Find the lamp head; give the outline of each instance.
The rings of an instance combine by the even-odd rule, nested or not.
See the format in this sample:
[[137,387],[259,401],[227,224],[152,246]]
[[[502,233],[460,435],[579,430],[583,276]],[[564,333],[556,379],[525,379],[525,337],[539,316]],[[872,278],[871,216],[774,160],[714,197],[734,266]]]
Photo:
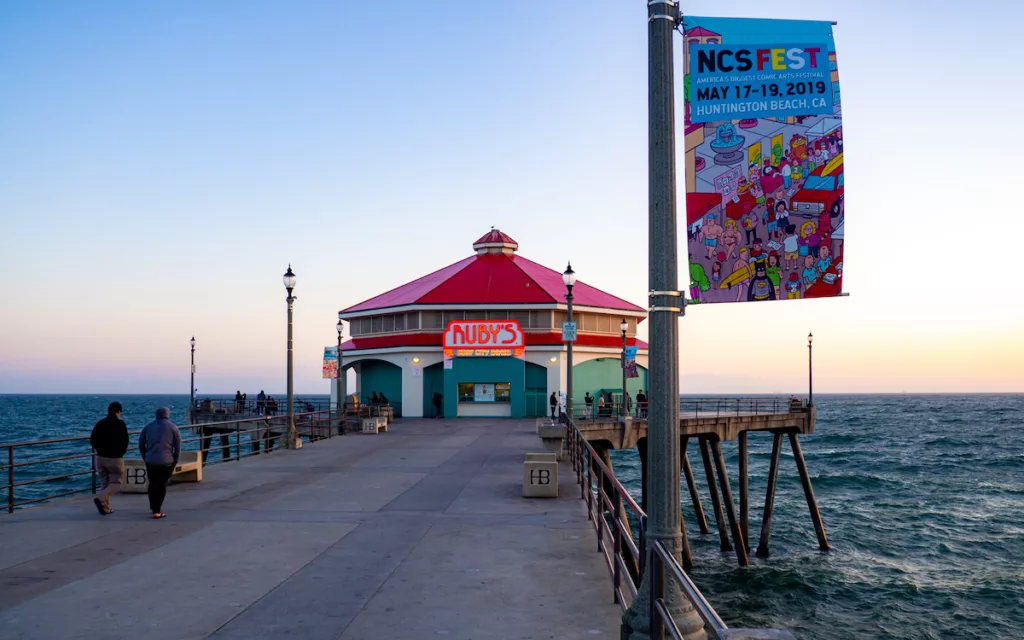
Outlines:
[[575,285],[576,281],[576,273],[572,270],[571,263],[568,263],[567,268],[562,275],[563,282],[567,288],[571,289]]
[[196,341],[194,335],[190,340],[190,345],[194,350],[196,343]]
[[627,331],[629,326],[627,321],[624,317],[620,323],[620,328],[622,333],[625,334]]
[[813,340],[813,334],[809,332],[807,339],[809,347],[812,344]]
[[289,293],[295,288],[296,282],[296,277],[292,270],[292,269],[289,263],[288,269],[283,276],[283,281],[284,285]]
[[344,323],[340,320],[336,323],[336,327],[339,338],[343,335],[344,327]]

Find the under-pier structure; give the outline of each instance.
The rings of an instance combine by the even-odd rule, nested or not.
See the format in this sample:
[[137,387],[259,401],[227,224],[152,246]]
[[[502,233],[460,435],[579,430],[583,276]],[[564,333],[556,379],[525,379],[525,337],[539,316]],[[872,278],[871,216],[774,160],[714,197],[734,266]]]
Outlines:
[[[750,498],[748,486],[748,439],[751,433],[764,432],[774,439],[756,556],[767,557],[776,488],[783,442],[789,439],[820,550],[827,551],[829,546],[800,443],[800,436],[813,433],[816,419],[816,407],[796,398],[710,398],[682,400],[679,423],[682,473],[685,478],[701,535],[710,532],[697,488],[697,479],[688,455],[690,439],[695,439],[707,484],[722,552],[735,551],[740,566],[747,565],[750,551]],[[637,407],[636,416],[620,415],[574,416],[573,422],[580,433],[594,449],[608,470],[613,470],[610,450],[636,447],[641,464],[642,486],[647,487],[647,421],[643,407]],[[738,440],[739,505],[735,503],[721,446],[722,441]],[[693,565],[685,529],[683,532],[683,565],[687,570]],[[640,506],[646,510],[646,491],[641,491]]]

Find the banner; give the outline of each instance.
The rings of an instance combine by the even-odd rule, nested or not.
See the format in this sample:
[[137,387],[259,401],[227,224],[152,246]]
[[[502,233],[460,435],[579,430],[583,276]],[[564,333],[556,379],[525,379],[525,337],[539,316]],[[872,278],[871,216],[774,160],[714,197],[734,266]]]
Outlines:
[[322,370],[322,378],[336,379],[338,376],[338,351],[336,346],[324,347],[323,365]]
[[639,374],[636,363],[636,356],[638,348],[635,346],[626,347],[625,354],[625,366],[626,378],[638,378]]
[[831,22],[693,17],[684,16],[684,79],[687,235],[689,251],[690,295],[694,304],[832,297],[842,294],[844,219],[843,135],[837,61]]

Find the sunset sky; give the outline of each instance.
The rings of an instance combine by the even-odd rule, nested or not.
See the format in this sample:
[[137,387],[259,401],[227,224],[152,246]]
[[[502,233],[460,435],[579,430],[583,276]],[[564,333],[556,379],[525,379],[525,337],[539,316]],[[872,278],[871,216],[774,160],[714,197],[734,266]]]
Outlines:
[[[41,3],[23,0],[0,3],[0,267],[7,276],[0,317],[0,393],[188,393],[189,337],[196,335],[199,393],[285,391],[285,307],[281,275],[290,262],[298,277],[295,329],[297,392],[328,393],[328,382],[319,378],[322,348],[335,342],[336,311],[470,255],[472,242],[494,225],[518,240],[521,255],[561,271],[569,259],[582,281],[647,306],[647,8],[642,0],[399,3],[309,2]],[[694,306],[680,322],[682,391],[694,393],[790,393],[807,389],[807,332],[814,330],[815,392],[1024,391],[1024,271],[1021,267],[1022,172],[1013,150],[1024,135],[1016,48],[1022,8],[981,0],[966,13],[950,2],[686,2],[688,14],[838,20],[835,32],[843,100],[847,229],[844,277],[848,299]],[[677,35],[677,88],[681,89],[681,40]],[[678,191],[684,193],[681,134]]]

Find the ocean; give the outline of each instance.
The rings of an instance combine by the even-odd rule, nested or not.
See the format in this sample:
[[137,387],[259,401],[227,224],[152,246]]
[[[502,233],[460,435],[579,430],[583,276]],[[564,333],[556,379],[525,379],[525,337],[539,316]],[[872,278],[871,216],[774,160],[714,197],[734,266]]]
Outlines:
[[[818,416],[815,433],[800,440],[832,551],[820,553],[788,442],[784,445],[772,525],[771,558],[750,557],[750,567],[738,568],[734,553],[721,553],[698,450],[691,446],[690,453],[711,533],[700,537],[684,485],[683,513],[695,562],[691,576],[730,627],[786,627],[799,638],[831,640],[854,638],[979,639],[1024,638],[1024,394],[995,395],[817,395]],[[0,396],[0,443],[87,434],[112,399],[122,402],[130,429],[144,426],[158,406],[171,406],[173,419],[183,425],[188,396]],[[751,534],[756,545],[771,449],[770,434],[750,435]],[[639,463],[634,450],[612,452],[617,476],[639,497]],[[736,442],[723,443],[735,497],[738,501]]]

